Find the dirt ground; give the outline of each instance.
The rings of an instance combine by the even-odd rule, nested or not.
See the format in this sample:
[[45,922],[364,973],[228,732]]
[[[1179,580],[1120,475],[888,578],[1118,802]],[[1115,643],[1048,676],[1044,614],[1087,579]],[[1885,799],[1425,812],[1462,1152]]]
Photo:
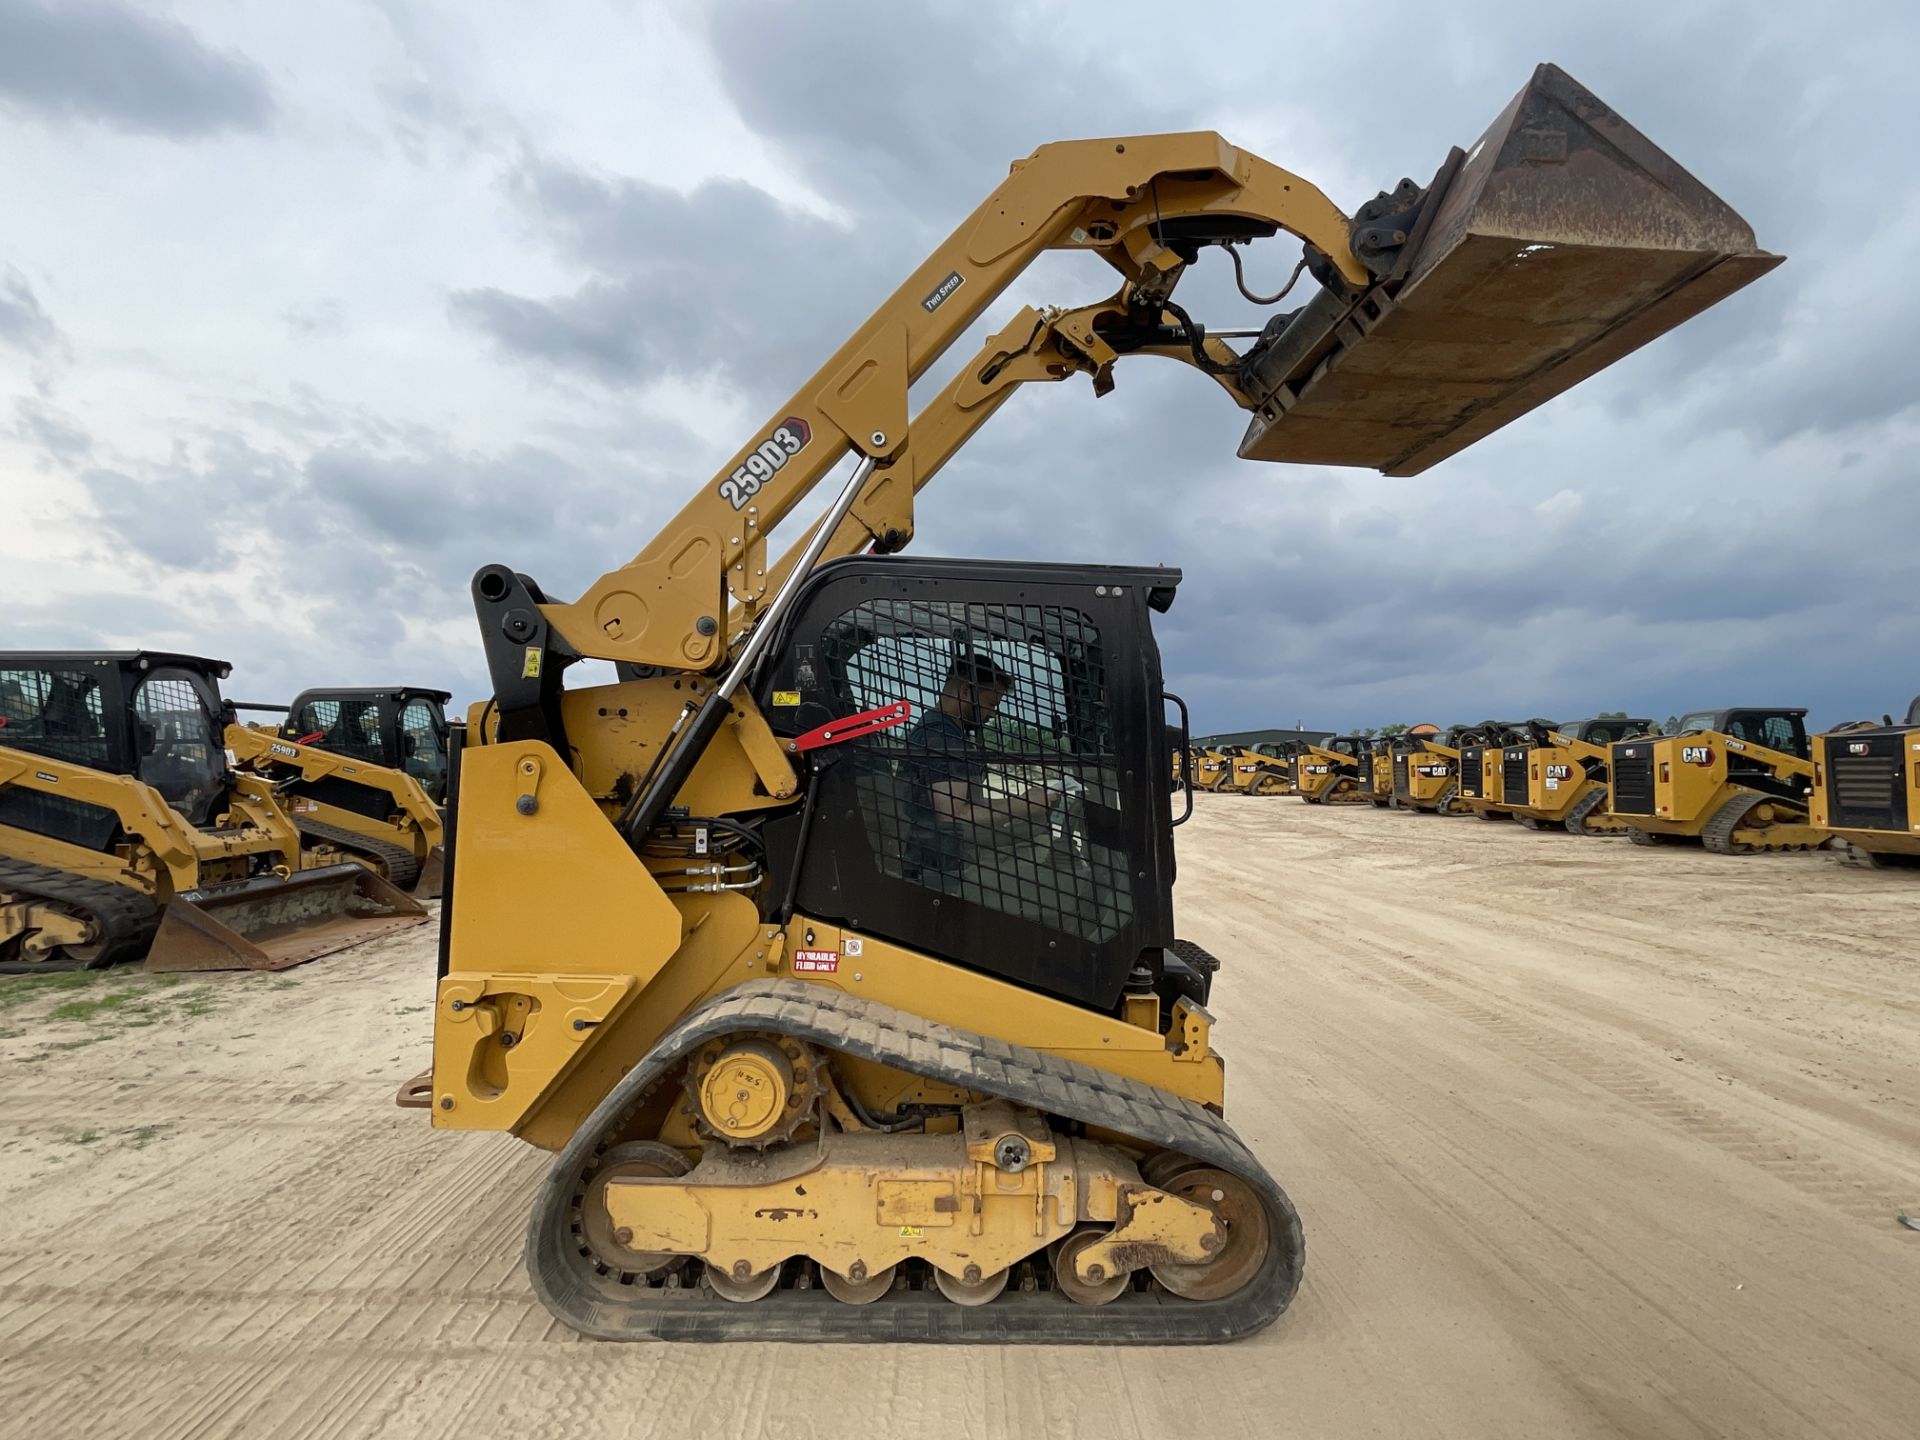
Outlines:
[[533,1302],[519,1267],[522,1228],[543,1156],[499,1136],[437,1135],[390,1096],[427,1056],[433,941],[425,929],[281,975],[0,981],[0,1434],[24,1436],[384,1435],[971,1436],[1913,1436],[1920,1411],[1920,1235],[1895,1223],[1920,1201],[1920,875],[1852,871],[1820,856],[1725,859],[1427,816],[1210,795],[1181,835],[1180,929],[1222,957],[1216,1041],[1230,1056],[1229,1115],[1298,1203],[1309,1239],[1305,1287],[1278,1325],[1246,1343],[1199,1350],[618,1346],[576,1340]]

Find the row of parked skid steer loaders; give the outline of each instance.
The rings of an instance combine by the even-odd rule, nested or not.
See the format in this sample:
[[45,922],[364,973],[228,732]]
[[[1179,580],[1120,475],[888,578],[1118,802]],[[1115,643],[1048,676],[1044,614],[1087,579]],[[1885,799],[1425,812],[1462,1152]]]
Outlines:
[[[445,719],[446,692],[412,689],[307,691],[288,706],[237,707],[220,694],[228,666],[202,657],[153,651],[0,653],[0,974],[98,967],[142,956],[150,970],[281,969],[427,920],[423,901],[440,895],[444,802],[450,750],[460,730]],[[258,726],[240,723],[240,709],[285,710],[284,724]]]
[[[1204,788],[1266,794],[1296,794],[1312,803],[1369,801],[1376,806],[1513,821],[1532,829],[1563,829],[1577,835],[1625,835],[1643,847],[1694,841],[1717,853],[1833,849],[1852,863],[1873,867],[1920,863],[1920,697],[1914,698],[1903,721],[1858,722],[1809,736],[1803,708],[1753,707],[1688,713],[1664,735],[1650,719],[1613,716],[1557,724],[1546,720],[1492,721],[1440,731],[1427,727],[1395,736],[1341,736],[1320,745],[1276,746],[1278,777],[1263,789],[1228,783]],[[1188,765],[1176,756],[1175,781],[1183,784]]]
[[[1158,781],[1170,747],[1193,778],[1228,761],[1247,787],[1329,797],[1359,742],[1286,755],[1187,757],[1185,706],[1164,690],[1153,628],[1183,578],[1170,568],[912,559],[915,496],[1019,388],[1086,375],[1101,396],[1133,356],[1192,366],[1248,417],[1243,459],[1420,474],[1724,299],[1779,263],[1731,208],[1566,73],[1543,65],[1472,146],[1346,212],[1309,181],[1206,132],[1050,143],[1026,158],[627,563],[562,599],[507,563],[480,567],[471,588],[492,687],[451,758],[431,1068],[400,1093],[442,1129],[507,1131],[556,1154],[529,1221],[526,1260],[534,1292],[565,1325],[602,1338],[1190,1343],[1238,1338],[1273,1322],[1295,1295],[1306,1259],[1300,1215],[1226,1118],[1225,1062],[1212,1035],[1216,958],[1176,935],[1172,902],[1176,789]],[[909,389],[1034,261],[1054,250],[1099,261],[1114,288],[1079,308],[1019,309],[916,411]],[[68,870],[43,860],[19,903],[53,923],[102,924],[51,881],[108,869],[142,914],[204,888],[165,890],[150,843],[115,810]],[[1174,298],[1185,273],[1211,256],[1229,261],[1245,298],[1272,316],[1241,350]],[[274,782],[222,772],[219,793],[178,822],[201,847],[261,813]],[[1295,242],[1301,293],[1288,309],[1248,288],[1240,250],[1278,236]],[[138,781],[161,741],[135,698],[114,711],[123,750],[86,773]],[[830,479],[833,497],[782,554],[768,538]],[[610,662],[615,683],[567,684],[579,661]],[[283,848],[266,884],[298,878],[304,861]]]

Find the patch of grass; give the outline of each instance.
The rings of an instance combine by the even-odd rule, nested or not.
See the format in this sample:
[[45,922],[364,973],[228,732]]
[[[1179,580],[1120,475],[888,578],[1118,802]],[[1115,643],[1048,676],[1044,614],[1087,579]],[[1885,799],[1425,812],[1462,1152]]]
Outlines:
[[122,989],[91,998],[72,999],[56,1006],[49,1013],[49,1018],[57,1020],[88,1021],[106,1011],[116,1010],[141,997],[144,992],[139,989]]
[[39,975],[12,976],[0,980],[0,1010],[10,1010],[52,994],[86,988],[106,982],[113,973],[109,971],[80,970]]
[[[62,1052],[79,1049],[139,1029],[211,1015],[221,1003],[249,988],[239,976],[225,983],[182,984],[180,975],[155,976],[125,969],[104,971],[79,971],[10,978],[0,989],[0,1012],[5,1012],[11,1038],[32,1034],[40,1046],[37,1054],[18,1057],[25,1061],[40,1061]],[[29,1007],[37,999],[43,1008]]]
[[162,1137],[169,1127],[163,1124],[149,1124],[137,1127],[129,1133],[128,1145],[135,1150],[141,1149],[154,1140]]
[[64,1143],[80,1146],[89,1146],[98,1142],[102,1137],[99,1131],[89,1129],[79,1133],[63,1137]]

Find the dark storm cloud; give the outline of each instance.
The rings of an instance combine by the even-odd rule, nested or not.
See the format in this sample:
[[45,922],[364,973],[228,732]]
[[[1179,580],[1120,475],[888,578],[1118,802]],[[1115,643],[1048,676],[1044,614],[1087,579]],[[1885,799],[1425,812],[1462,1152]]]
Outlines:
[[180,139],[231,130],[260,130],[271,120],[275,105],[265,73],[245,57],[208,48],[185,25],[107,0],[0,0],[0,104],[23,113],[61,121],[91,121],[117,129]]
[[898,250],[800,212],[742,181],[709,181],[687,194],[638,180],[593,176],[536,156],[525,161],[512,177],[512,192],[559,252],[588,271],[590,277],[571,294],[537,300],[489,288],[456,293],[451,302],[455,318],[480,330],[509,355],[581,373],[607,384],[635,384],[669,375],[715,374],[736,386],[759,387],[776,377],[794,383],[832,353],[820,343],[832,324],[856,317],[861,293],[874,305],[898,282],[876,284],[875,250]]
[[[1335,726],[1503,709],[1686,705],[1715,688],[1824,694],[1838,717],[1858,710],[1887,649],[1913,656],[1920,641],[1912,622],[1842,624],[1832,611],[1836,597],[1879,595],[1881,615],[1912,583],[1899,537],[1920,521],[1886,428],[1916,401],[1903,353],[1915,325],[1911,188],[1842,136],[1902,134],[1913,122],[1901,45],[1856,34],[1837,39],[1836,82],[1808,67],[1803,27],[1727,6],[1669,7],[1622,26],[1611,12],[1566,12],[1505,22],[1422,7],[1423,42],[1368,54],[1363,93],[1341,88],[1355,61],[1343,37],[1265,12],[1234,17],[1235,65],[1208,65],[1203,83],[1179,84],[1182,38],[1165,47],[1162,90],[1195,105],[1292,97],[1279,133],[1245,132],[1210,109],[1170,116],[1164,103],[1116,117],[1108,102],[1142,93],[1111,71],[1047,104],[981,84],[971,62],[904,65],[903,55],[994,54],[960,10],[866,35],[822,34],[777,5],[731,3],[711,13],[716,66],[741,113],[808,182],[861,214],[958,217],[999,177],[976,159],[992,136],[998,163],[1060,136],[1205,124],[1315,179],[1349,210],[1405,173],[1424,182],[1452,143],[1470,144],[1541,58],[1558,61],[1750,220],[1761,246],[1792,255],[1789,264],[1535,416],[1418,481],[1245,465],[1231,459],[1240,419],[1196,377],[1145,382],[1122,366],[1119,391],[1097,406],[1049,387],[1015,399],[921,501],[919,547],[935,552],[1185,562],[1182,600],[1160,626],[1171,675],[1209,713],[1251,725],[1303,712]],[[1767,462],[1767,448],[1803,435],[1850,436],[1868,444],[1800,476]],[[1242,318],[1205,261],[1187,285],[1197,313],[1224,323]],[[1061,37],[1018,34],[1033,65],[1051,62]],[[1810,586],[1768,582],[1783,572],[1818,577]],[[1475,516],[1470,533],[1447,528],[1449,513]],[[810,88],[809,74],[862,79]]]
[[810,7],[767,3],[711,5],[704,12],[719,78],[743,119],[801,168],[809,182],[841,205],[887,226],[944,233],[1007,175],[1007,165],[1048,141],[1088,135],[1131,134],[1191,127],[1206,87],[1154,75],[1158,57],[1120,22],[1117,33],[1091,35],[1089,47],[1058,31],[1041,44],[1020,25],[1000,25],[975,6],[942,3],[906,14],[887,0],[837,5],[831,25]]
[[0,269],[0,341],[32,355],[41,355],[56,345],[60,338],[60,332],[23,275],[9,266]]

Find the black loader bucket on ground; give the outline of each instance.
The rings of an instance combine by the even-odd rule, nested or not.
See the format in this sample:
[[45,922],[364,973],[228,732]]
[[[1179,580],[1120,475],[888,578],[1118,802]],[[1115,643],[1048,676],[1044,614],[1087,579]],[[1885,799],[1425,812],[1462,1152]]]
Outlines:
[[1357,221],[1355,241],[1399,250],[1372,288],[1354,297],[1324,291],[1250,353],[1242,384],[1260,405],[1239,450],[1243,458],[1299,463],[1374,467],[1393,477],[1417,474],[1559,394],[1761,276],[1783,258],[1760,250],[1744,219],[1558,67],[1544,64],[1477,144],[1443,164],[1415,215],[1404,211],[1368,238]]
[[345,863],[300,872],[290,877],[264,876],[235,884],[179,893],[168,903],[145,963],[151,971],[281,970],[427,921],[426,908],[362,865]]

